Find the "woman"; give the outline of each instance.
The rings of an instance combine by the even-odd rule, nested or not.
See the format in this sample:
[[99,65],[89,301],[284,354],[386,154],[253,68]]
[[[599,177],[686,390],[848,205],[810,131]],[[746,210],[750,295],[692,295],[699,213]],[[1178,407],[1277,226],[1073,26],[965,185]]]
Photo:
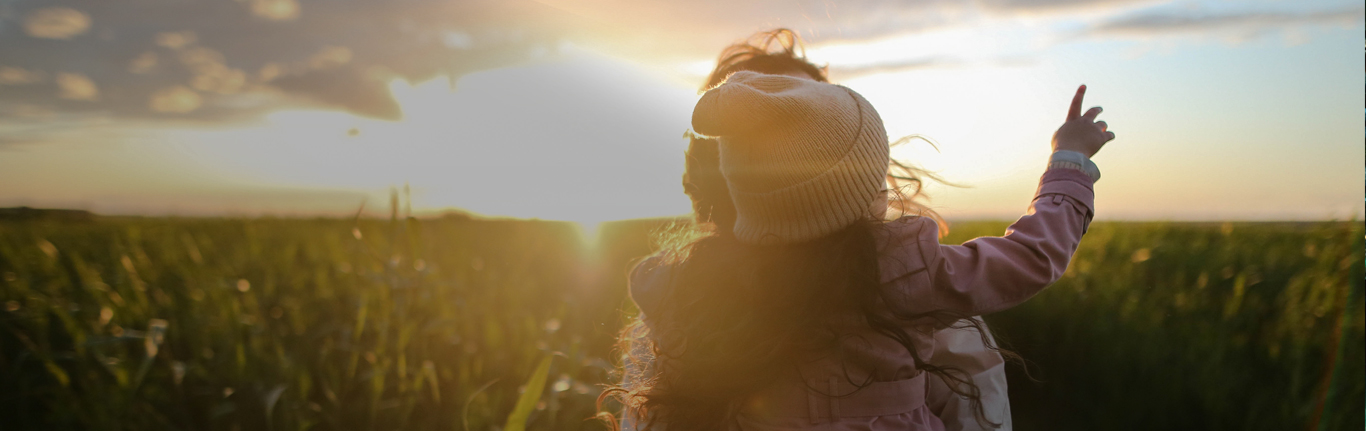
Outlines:
[[[963,322],[935,333],[937,349],[927,361],[962,371],[977,386],[980,406],[971,397],[957,394],[943,379],[930,379],[927,401],[949,430],[1012,430],[1003,357],[984,322],[974,317],[975,322]],[[801,38],[789,29],[777,29],[752,35],[747,41],[728,46],[719,54],[717,64],[702,87],[703,91],[715,87],[732,73],[743,70],[805,78],[828,83],[827,71],[805,59]],[[731,235],[735,220],[735,209],[719,168],[717,140],[690,133],[683,180],[684,191],[692,201],[695,224],[717,235]],[[948,228],[937,213],[916,201],[926,196],[921,191],[922,179],[941,180],[931,174],[893,160],[891,181],[903,197],[893,203],[900,214],[913,213],[929,216],[940,223],[942,233],[948,233]]]
[[1054,155],[1030,210],[1002,237],[979,238],[959,246],[938,245],[941,222],[911,198],[893,199],[900,209],[920,209],[918,215],[886,222],[889,151],[881,119],[866,99],[851,90],[784,73],[768,74],[740,71],[706,93],[693,113],[693,128],[703,134],[720,137],[716,159],[735,215],[720,199],[708,203],[707,165],[696,145],[689,154],[691,192],[700,218],[714,224],[637,266],[631,275],[631,293],[642,312],[640,321],[622,334],[630,346],[625,383],[602,396],[620,396],[628,405],[624,425],[658,429],[664,423],[674,430],[761,429],[944,429],[945,404],[926,399],[933,379],[970,401],[980,422],[997,426],[983,416],[981,388],[963,368],[927,360],[957,353],[935,338],[947,328],[973,326],[989,351],[988,335],[971,316],[1016,306],[1060,276],[1093,215],[1092,183],[1100,176],[1088,158],[1114,137],[1096,117],[1099,107],[1080,115],[1081,87],[1067,120],[1054,138]]

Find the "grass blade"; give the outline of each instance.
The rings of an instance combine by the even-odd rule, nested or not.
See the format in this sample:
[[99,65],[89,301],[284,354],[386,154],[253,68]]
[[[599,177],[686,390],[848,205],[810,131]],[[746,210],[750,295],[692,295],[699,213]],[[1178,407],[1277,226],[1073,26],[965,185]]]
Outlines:
[[509,415],[503,431],[525,431],[528,418],[534,409],[544,390],[548,375],[553,355],[546,355],[526,382],[525,390],[521,395],[514,409]]

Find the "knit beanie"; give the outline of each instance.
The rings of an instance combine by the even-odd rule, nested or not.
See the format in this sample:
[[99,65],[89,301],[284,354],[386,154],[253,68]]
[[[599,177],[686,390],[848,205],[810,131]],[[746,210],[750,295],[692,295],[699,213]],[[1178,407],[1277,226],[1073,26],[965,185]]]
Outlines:
[[704,93],[693,110],[692,123],[694,132],[719,138],[720,167],[738,212],[733,235],[745,243],[764,245],[801,243],[831,234],[871,215],[871,205],[884,187],[889,161],[889,145],[881,118],[866,99],[846,87],[800,78],[743,71],[732,74],[725,82]]

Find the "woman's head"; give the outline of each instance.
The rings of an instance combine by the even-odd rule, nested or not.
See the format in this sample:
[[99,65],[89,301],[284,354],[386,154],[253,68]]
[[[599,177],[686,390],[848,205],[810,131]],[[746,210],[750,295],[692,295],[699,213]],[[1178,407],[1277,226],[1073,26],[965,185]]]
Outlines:
[[[750,71],[807,78],[820,82],[828,82],[827,68],[816,65],[805,58],[804,45],[800,37],[791,30],[781,28],[758,33],[746,40],[726,47],[718,57],[717,64],[702,87],[703,91],[713,88],[737,71]],[[686,153],[683,187],[692,202],[695,221],[699,227],[719,235],[732,235],[737,213],[731,195],[720,169],[720,153],[717,140],[690,134],[690,144]],[[921,201],[928,199],[921,188],[926,180],[944,181],[938,177],[910,164],[892,159],[886,182],[891,185],[869,211],[881,219],[889,210],[896,210],[893,216],[918,215],[931,217],[939,223],[941,234],[947,234],[949,228],[939,215]],[[893,147],[923,136],[914,135],[892,143]]]
[[[825,69],[806,60],[801,39],[791,30],[781,28],[755,34],[746,41],[727,46],[718,57],[717,64],[702,87],[702,91],[715,87],[736,71],[746,71],[802,77],[821,82],[828,82]],[[713,227],[715,232],[722,235],[731,235],[736,215],[729,191],[719,167],[719,151],[716,140],[698,136],[691,136],[686,156],[683,184],[685,193],[692,199],[695,219],[698,224]]]
[[737,213],[733,234],[740,240],[752,244],[773,245],[805,242],[834,233],[856,221],[872,218],[872,205],[884,188],[890,159],[888,141],[880,116],[866,98],[845,87],[796,77],[739,71],[701,97],[692,115],[693,130],[719,139],[720,167]]

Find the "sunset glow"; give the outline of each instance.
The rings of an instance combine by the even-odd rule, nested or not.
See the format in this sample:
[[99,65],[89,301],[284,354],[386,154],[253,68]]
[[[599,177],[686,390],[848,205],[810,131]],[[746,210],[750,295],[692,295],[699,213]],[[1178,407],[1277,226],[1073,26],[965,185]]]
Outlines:
[[[241,28],[196,22],[164,23],[156,31],[118,32],[117,16],[102,7],[33,9],[21,29],[4,20],[0,34],[0,206],[68,207],[112,214],[351,214],[361,207],[382,209],[390,189],[411,186],[414,211],[429,213],[458,209],[484,215],[576,221],[588,228],[606,220],[685,215],[690,208],[681,188],[683,135],[700,85],[720,48],[757,30],[789,25],[807,39],[810,60],[830,67],[832,79],[861,93],[877,107],[892,137],[924,134],[940,147],[917,141],[894,152],[967,188],[929,187],[933,205],[951,218],[1010,218],[1025,206],[1048,153],[1048,142],[1077,83],[1089,84],[1088,105],[1101,105],[1119,138],[1095,159],[1105,176],[1096,186],[1100,218],[1204,220],[1320,219],[1361,217],[1362,104],[1361,3],[1330,1],[1175,4],[1170,2],[991,2],[947,7],[915,3],[890,12],[852,8],[742,8],[721,13],[722,3],[629,5],[608,0],[469,5],[497,25],[461,21],[462,7],[438,2],[383,11],[398,16],[432,16],[420,41],[396,39],[383,46],[354,40],[327,27],[344,13],[325,5],[291,0],[238,3]],[[318,36],[313,43],[282,39],[278,58],[257,54],[251,42],[234,36],[249,31]],[[100,39],[123,47],[114,72],[80,65],[94,61],[80,47]],[[667,25],[651,17],[676,17]]]

